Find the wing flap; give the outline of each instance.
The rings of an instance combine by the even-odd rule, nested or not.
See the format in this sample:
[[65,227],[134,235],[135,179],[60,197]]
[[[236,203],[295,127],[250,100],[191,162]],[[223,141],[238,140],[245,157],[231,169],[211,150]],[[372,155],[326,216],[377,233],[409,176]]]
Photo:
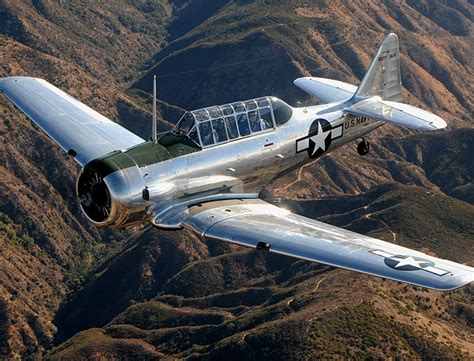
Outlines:
[[183,225],[199,233],[206,238],[220,240],[254,248],[261,242],[268,245],[271,252],[329,265],[440,290],[449,290],[460,287],[474,280],[474,269],[467,266],[430,256],[423,253],[353,232],[294,214],[260,200],[241,200],[237,201],[212,202],[202,205],[194,206],[189,209],[190,216],[184,221]]
[[345,100],[351,98],[357,90],[356,86],[344,82],[331,79],[312,77],[302,77],[304,78],[299,78],[294,81],[295,85],[309,94],[313,96],[322,102],[327,103]]
[[66,152],[72,149],[76,153],[75,159],[79,164],[84,165],[91,160],[113,151],[126,149],[145,141],[141,138],[105,117],[49,83],[42,79],[27,77],[8,77],[0,80],[0,90],[37,125]]
[[414,129],[431,131],[445,128],[447,124],[443,119],[436,115],[416,107],[403,103],[388,101],[384,101],[379,98],[373,98],[359,102],[344,110],[347,113],[359,116],[369,117],[373,119]]

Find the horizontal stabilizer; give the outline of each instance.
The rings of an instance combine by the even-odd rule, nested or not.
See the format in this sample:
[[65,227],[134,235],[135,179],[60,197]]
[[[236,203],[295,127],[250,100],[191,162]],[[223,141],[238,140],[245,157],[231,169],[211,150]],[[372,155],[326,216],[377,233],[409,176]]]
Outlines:
[[447,124],[442,118],[434,114],[416,107],[403,103],[388,101],[384,101],[379,98],[372,98],[355,104],[345,109],[344,112],[359,116],[368,117],[380,121],[419,130],[436,130],[445,128]]
[[357,90],[356,86],[340,81],[330,79],[313,77],[303,77],[295,80],[294,84],[298,87],[319,100],[324,103],[328,103],[345,100],[351,98]]

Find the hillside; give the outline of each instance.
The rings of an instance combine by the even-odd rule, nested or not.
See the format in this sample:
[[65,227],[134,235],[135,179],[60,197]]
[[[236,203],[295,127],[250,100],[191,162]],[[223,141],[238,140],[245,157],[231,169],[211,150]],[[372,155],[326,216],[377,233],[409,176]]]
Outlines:
[[[471,337],[474,311],[472,286],[446,294],[306,262],[235,247],[235,251],[194,261],[178,273],[173,273],[158,282],[154,291],[157,296],[146,302],[133,302],[122,312],[105,323],[97,314],[87,328],[107,324],[101,329],[94,328],[80,333],[52,351],[51,358],[86,357],[91,354],[118,358],[122,352],[130,352],[141,357],[189,357],[193,359],[238,359],[243,351],[248,359],[285,359],[383,356],[387,354],[409,358],[453,358],[474,351]],[[292,202],[287,204],[299,213],[392,241],[471,264],[474,256],[471,244],[474,234],[474,206],[416,186],[385,185],[363,195],[315,201]],[[79,294],[73,309],[77,312],[79,303],[84,305],[83,312],[68,318],[84,321],[91,311],[89,299],[101,292],[107,283],[107,304],[112,303],[116,292],[106,280],[121,278],[115,269],[109,268]],[[114,262],[129,266],[130,275],[145,267],[140,263],[130,263],[126,258]],[[437,219],[440,228],[432,229],[432,219]],[[149,262],[149,268],[159,270],[158,265]],[[146,255],[141,262],[154,258]],[[143,238],[136,245],[143,248]],[[447,235],[451,238],[449,245],[445,242]],[[206,247],[215,247],[209,240]],[[417,216],[407,222],[407,216]]]
[[[2,145],[0,163],[0,238],[2,242],[0,283],[2,311],[2,355],[26,355],[41,352],[50,346],[57,328],[51,322],[57,309],[67,293],[81,283],[85,274],[96,266],[96,262],[115,250],[127,234],[100,232],[89,224],[79,211],[74,192],[78,166],[65,156],[45,134],[40,132],[1,95],[0,102],[0,139]],[[160,36],[133,32],[119,23],[117,33],[104,31],[114,22],[113,8],[93,9],[79,5],[63,8],[48,2],[27,3],[2,0],[0,10],[0,76],[17,75],[32,75],[44,78],[105,114],[120,121],[127,120],[131,129],[139,133],[149,132],[148,110],[138,101],[123,92],[122,83],[111,72],[127,77],[125,69],[136,65],[136,59],[159,49]],[[131,46],[139,38],[154,38],[151,49],[148,42],[143,41],[145,46]],[[111,43],[97,43],[95,34],[101,32]],[[129,13],[137,17],[133,22],[139,24],[139,10],[132,7]],[[128,56],[115,57],[121,46]],[[121,7],[115,6],[116,18],[125,10]],[[135,115],[132,121],[128,119],[131,112]],[[82,22],[88,18],[89,24]]]
[[[330,77],[357,84],[384,34],[392,30],[400,35],[404,91],[410,103],[434,111],[448,120],[449,130],[433,134],[421,134],[387,126],[370,136],[372,151],[368,157],[359,157],[351,145],[276,181],[263,195],[273,202],[284,203],[296,212],[472,265],[474,204],[472,62],[472,21],[474,9],[470,1],[401,1],[393,2],[266,0],[261,2],[193,0],[133,0],[96,3],[0,0],[0,76],[23,75],[42,77],[146,139],[150,132],[150,87],[152,74],[158,74],[160,131],[169,128],[184,110],[272,93],[294,104],[313,101],[291,83],[296,77],[309,75]],[[114,233],[95,229],[81,216],[74,192],[78,166],[0,95],[0,262],[0,356],[7,358],[30,357],[47,354],[51,358],[138,358],[189,357],[193,359],[260,358],[271,355],[274,359],[336,357],[458,358],[473,353],[474,293],[471,287],[444,294],[291,259],[258,253],[219,243],[203,241],[188,232],[172,233],[149,229]]]
[[277,180],[267,191],[274,197],[282,197],[298,199],[315,198],[330,195],[338,196],[346,194],[358,194],[369,190],[376,186],[387,182],[394,181],[404,184],[413,184],[441,190],[447,194],[468,202],[473,203],[471,191],[473,184],[474,165],[470,156],[474,150],[474,129],[460,129],[449,131],[437,132],[433,134],[413,134],[401,138],[396,134],[390,134],[389,129],[383,129],[387,134],[381,137],[376,134],[371,134],[368,138],[372,145],[372,152],[366,157],[358,157],[355,144],[339,149],[320,160],[308,164],[295,172]]
[[[471,31],[473,8],[467,1],[441,2],[431,6],[416,1],[401,1],[396,4],[358,1],[344,2],[315,1],[311,3],[296,1],[268,1],[258,2],[230,1],[223,9],[215,14],[211,12],[204,23],[171,43],[155,55],[153,68],[132,85],[132,89],[151,90],[151,74],[156,74],[159,80],[158,93],[161,99],[187,109],[191,109],[269,94],[281,97],[291,104],[306,100],[307,96],[291,84],[295,78],[309,75],[333,78],[357,84],[367,68],[384,34],[394,30],[400,37],[402,78],[407,98],[415,105],[423,104],[449,120],[451,126],[473,126],[469,116],[474,108],[471,91],[472,77],[472,42]],[[187,92],[182,91],[183,83],[191,85]]]

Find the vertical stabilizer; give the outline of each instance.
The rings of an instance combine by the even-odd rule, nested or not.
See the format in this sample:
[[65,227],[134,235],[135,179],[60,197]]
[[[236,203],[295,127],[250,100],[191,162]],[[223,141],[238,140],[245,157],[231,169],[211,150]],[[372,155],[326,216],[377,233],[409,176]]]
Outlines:
[[378,50],[375,57],[372,62],[361,83],[355,94],[356,97],[365,97],[378,96],[385,100],[394,101],[398,102],[403,101],[400,68],[400,58],[398,38],[396,34],[390,33],[385,38]]

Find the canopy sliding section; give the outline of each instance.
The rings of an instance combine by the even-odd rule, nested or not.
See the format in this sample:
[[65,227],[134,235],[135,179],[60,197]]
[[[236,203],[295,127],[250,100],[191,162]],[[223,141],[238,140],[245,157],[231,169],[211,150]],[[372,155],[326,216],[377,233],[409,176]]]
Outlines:
[[272,97],[262,97],[245,101],[241,101],[218,106],[213,106],[188,112],[186,112],[172,131],[176,134],[185,134],[197,144],[204,148],[226,143],[263,132],[273,131],[277,127],[285,124],[291,118],[293,110],[290,106],[278,98]]

